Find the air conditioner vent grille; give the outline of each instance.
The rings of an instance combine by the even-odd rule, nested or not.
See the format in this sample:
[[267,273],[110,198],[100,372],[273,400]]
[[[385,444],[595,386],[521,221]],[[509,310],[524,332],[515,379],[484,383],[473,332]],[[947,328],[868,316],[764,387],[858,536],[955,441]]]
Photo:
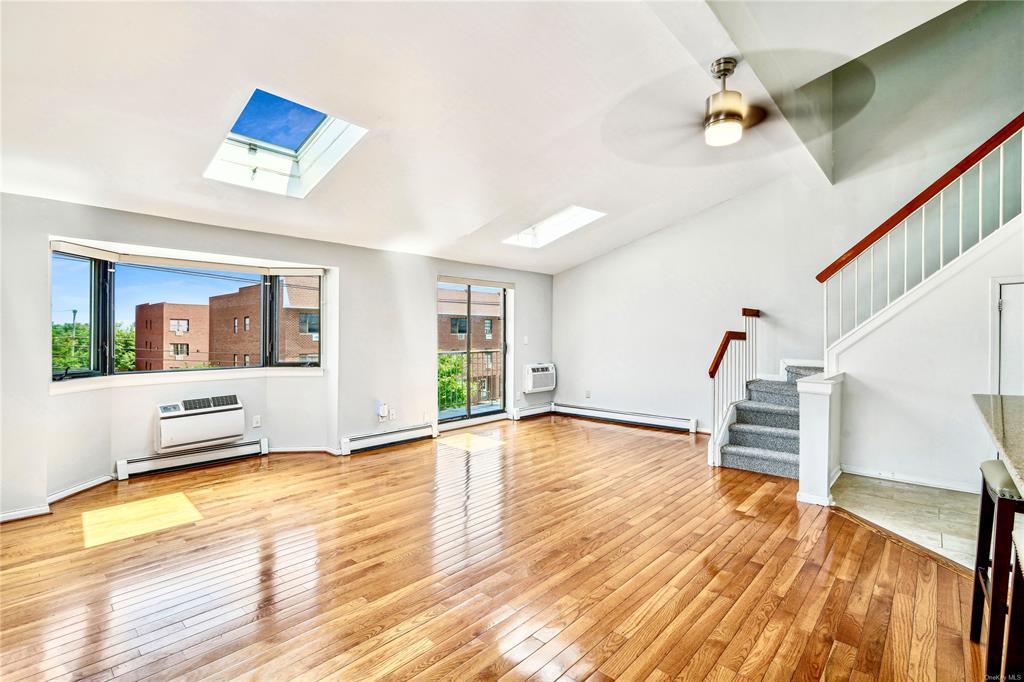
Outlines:
[[210,399],[213,407],[221,407],[234,405],[238,404],[237,395],[226,395],[224,396],[215,396]]
[[199,398],[197,399],[187,399],[183,401],[183,406],[185,411],[189,411],[201,409],[207,409],[212,407],[211,398]]

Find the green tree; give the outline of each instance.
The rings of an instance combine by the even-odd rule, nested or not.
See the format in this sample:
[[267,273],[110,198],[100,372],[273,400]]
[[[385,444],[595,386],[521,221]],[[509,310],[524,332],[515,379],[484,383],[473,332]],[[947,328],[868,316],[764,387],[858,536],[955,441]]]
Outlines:
[[51,335],[52,345],[52,369],[54,373],[60,373],[67,369],[91,369],[91,330],[89,323],[57,323],[52,325]]
[[114,349],[115,371],[133,371],[136,367],[136,336],[134,324],[126,324],[116,321],[114,331]]
[[466,359],[464,354],[438,354],[438,402],[440,410],[466,406]]

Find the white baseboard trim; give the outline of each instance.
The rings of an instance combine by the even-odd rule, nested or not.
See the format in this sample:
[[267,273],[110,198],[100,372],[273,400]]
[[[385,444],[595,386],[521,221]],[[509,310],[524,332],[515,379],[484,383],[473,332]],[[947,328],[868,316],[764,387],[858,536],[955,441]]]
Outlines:
[[47,503],[52,503],[97,485],[113,480],[113,475],[103,475],[95,478],[48,495],[47,498]]
[[822,496],[812,495],[800,492],[798,492],[796,496],[797,502],[822,506],[834,506],[834,502],[831,496]]
[[682,430],[693,433],[697,431],[697,420],[692,418],[675,417],[606,409],[554,403],[554,409],[556,413],[587,417],[601,420]]
[[295,446],[293,447],[274,447],[269,449],[269,453],[278,454],[312,452],[324,452],[338,456],[343,454],[340,448],[333,448],[325,446]]
[[980,476],[977,484],[965,484],[964,482],[903,475],[886,472],[880,472],[859,467],[841,464],[841,472],[861,476],[934,488],[948,490],[952,490],[977,494],[980,490]]
[[341,438],[341,455],[348,455],[358,452],[428,437],[437,437],[438,427],[436,423],[418,425],[386,432],[349,436]]
[[553,412],[554,410],[554,403],[542,403],[542,404],[520,407],[513,407],[512,414],[512,420],[518,420],[524,417]]
[[498,421],[512,419],[513,417],[506,412],[498,413],[465,419],[461,419],[438,424],[438,432],[445,432]]
[[4,522],[19,519],[48,514],[52,512],[48,504],[40,506],[27,508],[0,513],[0,522]]
[[831,488],[842,473],[842,467],[838,467],[830,474],[829,481],[829,488]]

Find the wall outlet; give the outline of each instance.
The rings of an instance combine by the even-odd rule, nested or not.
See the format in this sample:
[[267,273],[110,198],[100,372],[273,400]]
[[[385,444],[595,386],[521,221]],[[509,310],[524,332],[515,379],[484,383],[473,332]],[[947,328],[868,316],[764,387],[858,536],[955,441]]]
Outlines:
[[529,340],[528,336],[524,335],[523,338],[523,345],[528,345],[529,341]]
[[261,415],[253,415],[251,421],[253,430],[261,427],[262,423]]
[[591,397],[591,392],[588,388],[585,392],[585,397],[586,399],[590,399]]
[[388,419],[392,421],[396,420],[397,416],[397,412],[396,409],[392,408],[389,410],[389,414]]

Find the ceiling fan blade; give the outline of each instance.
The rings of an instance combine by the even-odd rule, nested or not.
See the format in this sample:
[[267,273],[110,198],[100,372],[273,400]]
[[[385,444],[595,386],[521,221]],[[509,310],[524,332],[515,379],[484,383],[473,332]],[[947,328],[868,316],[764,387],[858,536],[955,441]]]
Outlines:
[[752,104],[748,106],[746,114],[743,119],[743,125],[744,129],[749,129],[761,123],[767,116],[767,111],[765,108],[755,104]]

